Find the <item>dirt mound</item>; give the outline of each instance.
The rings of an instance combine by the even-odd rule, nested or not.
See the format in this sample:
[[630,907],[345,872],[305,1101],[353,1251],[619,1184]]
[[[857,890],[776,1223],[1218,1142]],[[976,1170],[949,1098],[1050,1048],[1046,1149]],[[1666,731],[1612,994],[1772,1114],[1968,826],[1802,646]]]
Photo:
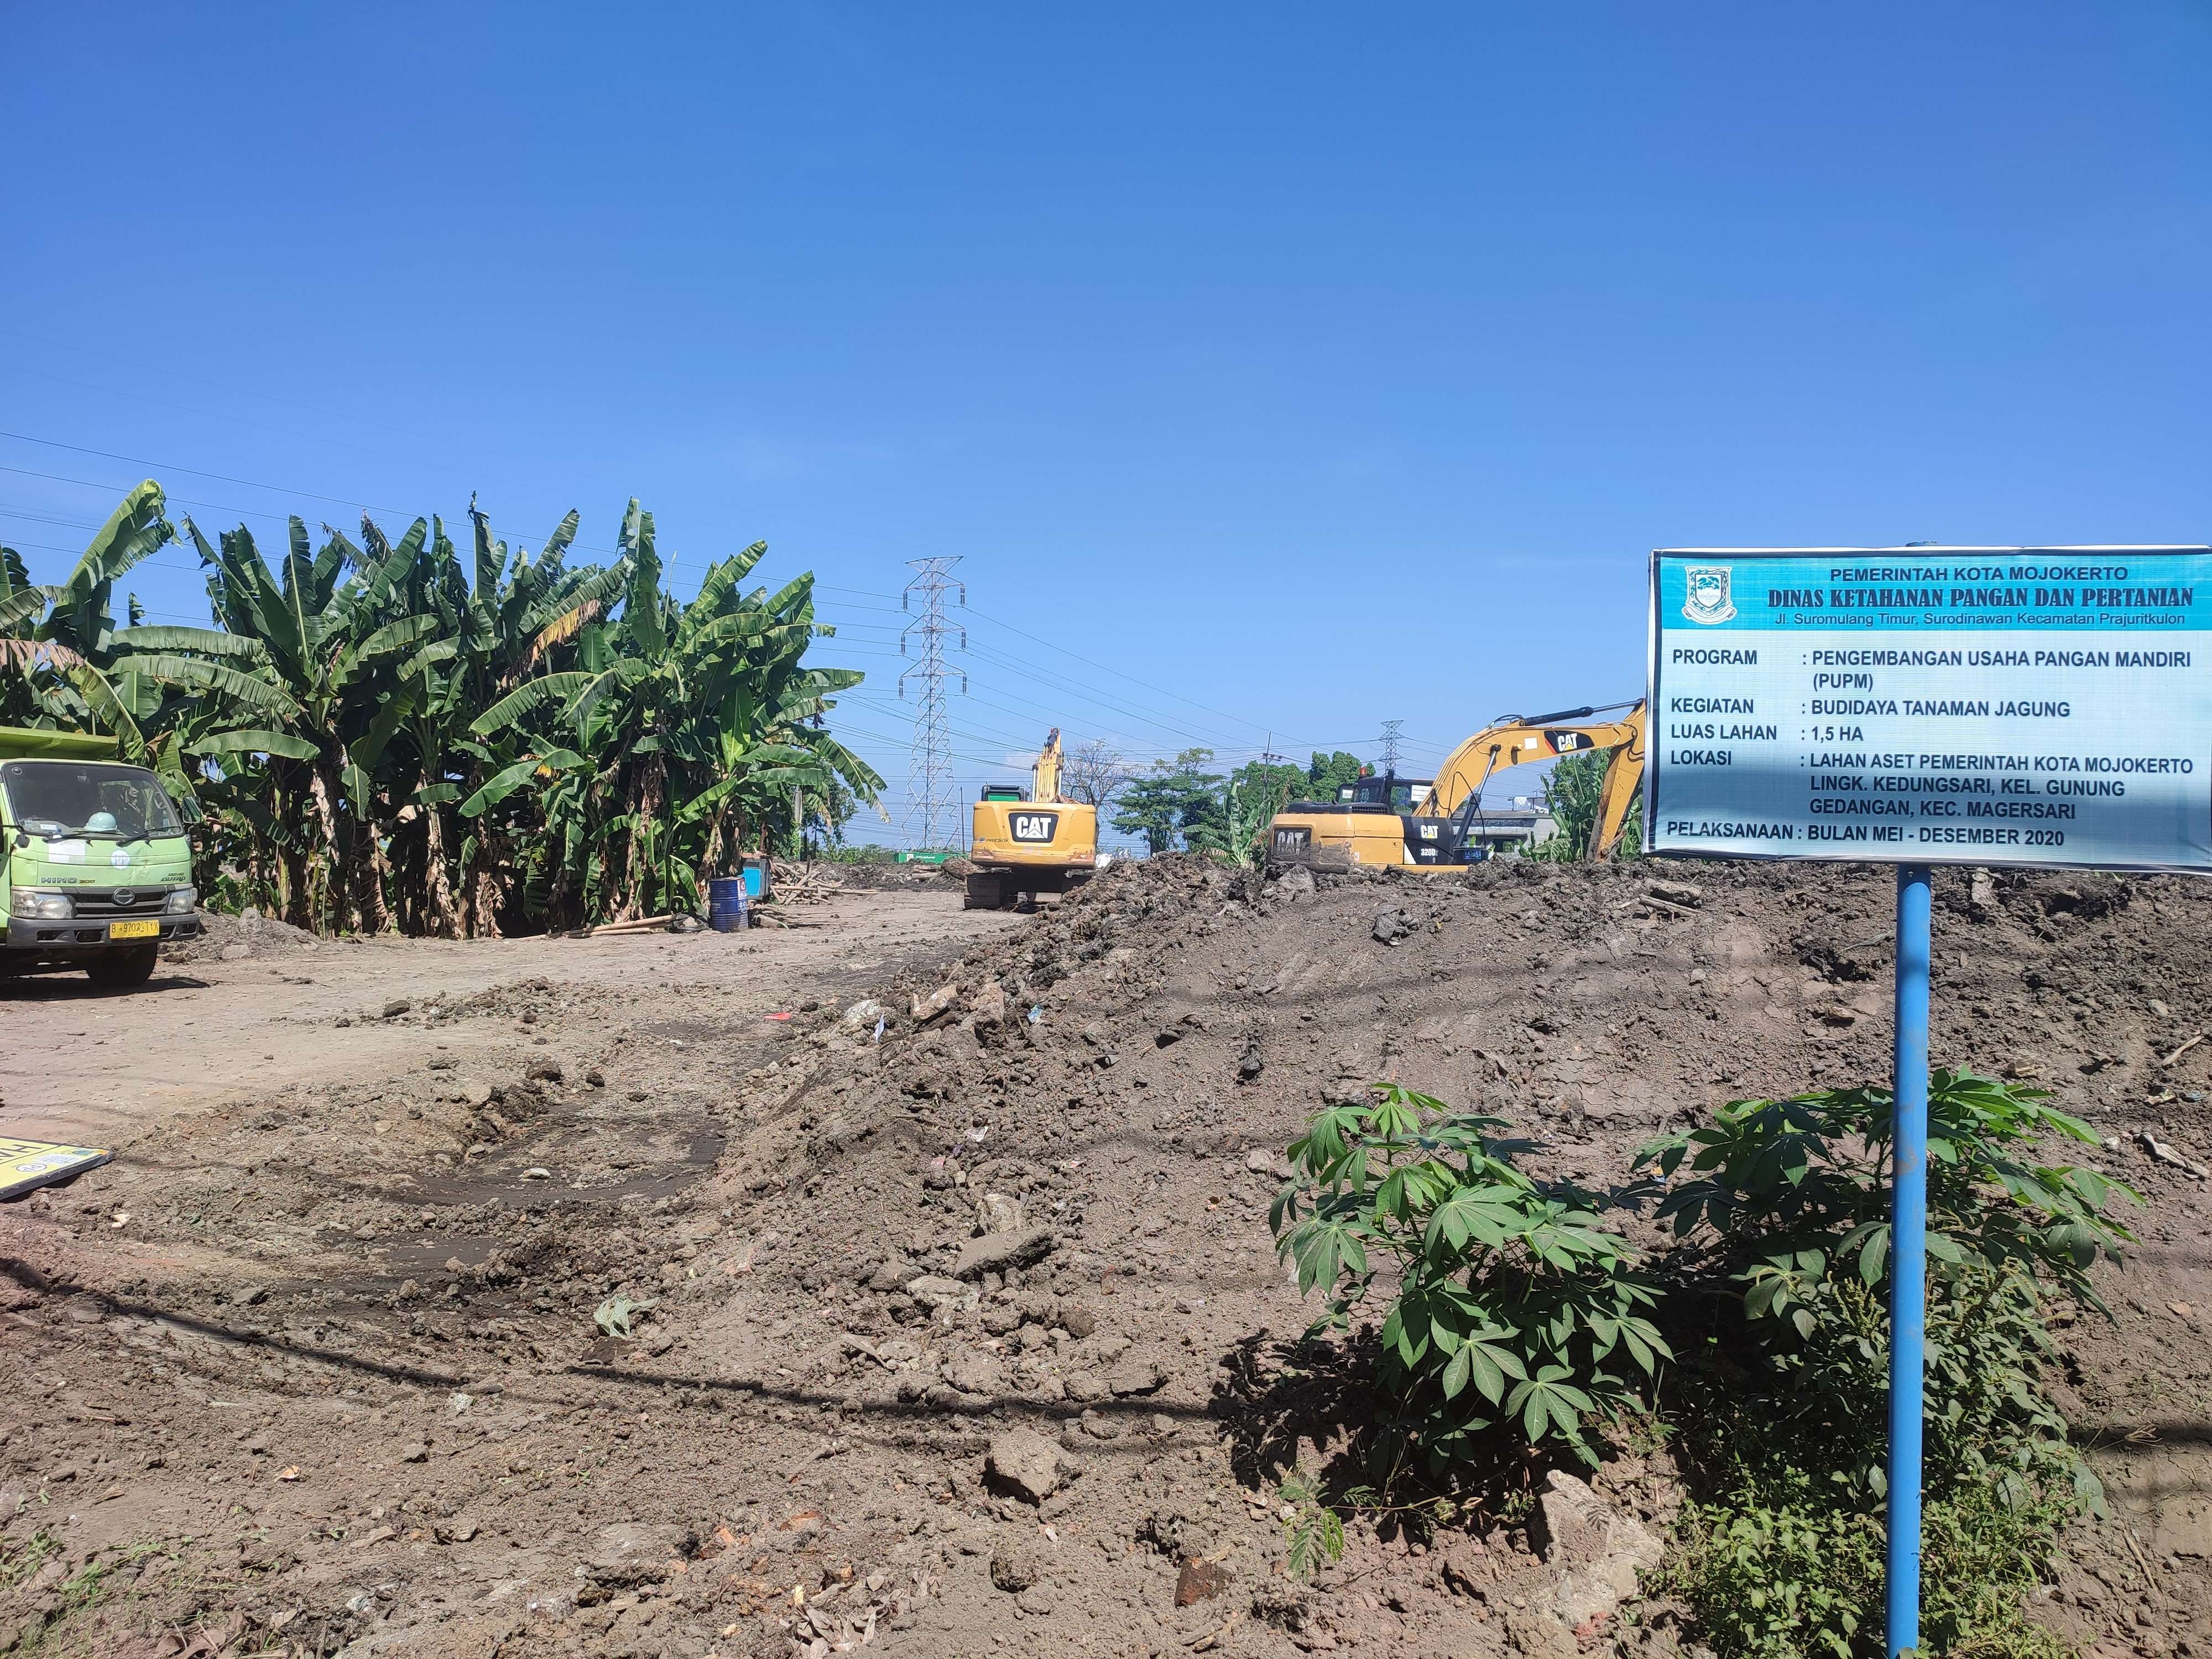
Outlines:
[[[1444,880],[1406,874],[1264,883],[1192,860],[1160,860],[1115,870],[1012,938],[878,991],[840,1030],[812,1083],[750,1097],[769,1121],[794,1118],[793,1180],[828,1213],[868,1213],[867,1229],[811,1228],[791,1241],[789,1260],[827,1280],[859,1251],[863,1332],[918,1328],[941,1403],[1007,1392],[1079,1425],[1132,1386],[1193,1416],[1180,1426],[1266,1492],[1282,1468],[1237,1406],[1261,1395],[1261,1333],[1294,1333],[1305,1314],[1273,1267],[1264,1218],[1283,1148],[1319,1108],[1385,1078],[1507,1118],[1544,1140],[1543,1170],[1602,1184],[1623,1177],[1634,1147],[1722,1101],[1887,1074],[1893,883],[1887,872],[1837,866],[1630,865],[1589,869],[1502,860]],[[2207,1264],[2166,1249],[2202,1224],[2204,1186],[2185,1167],[2212,1160],[2212,1055],[2191,1040],[2212,1023],[2212,888],[2183,879],[1942,872],[1938,878],[1936,1059],[2043,1083],[2106,1137],[2085,1158],[2151,1194],[2145,1259],[2130,1270],[2119,1328],[2081,1326],[2066,1358],[2077,1420],[2108,1423],[2127,1399],[2203,1388],[2209,1373],[2202,1340],[2157,1358],[2137,1345],[2202,1316]],[[1273,1517],[1176,1515],[1246,1587],[1275,1581],[1282,1542]],[[1475,1608],[1433,1583],[1393,1621],[1392,1637],[1437,1644],[1484,1638]],[[1141,1544],[1164,1524],[1155,1492],[1093,1486],[1078,1506],[1086,1527]],[[1498,1571],[1533,1582],[1549,1570],[1511,1533],[1487,1540]],[[1358,1571],[1423,1583],[1376,1539]],[[2159,1510],[2179,1547],[2203,1548],[2206,1521]],[[896,1235],[899,1187],[918,1225],[896,1249],[869,1251],[869,1236]],[[963,1328],[995,1352],[984,1372],[960,1373]],[[992,1239],[1042,1232],[1006,1269],[994,1273]],[[1666,1503],[1663,1480],[1620,1496],[1648,1515]],[[970,1302],[948,1303],[945,1277],[979,1285]],[[865,1039],[879,1013],[888,1023],[880,1050]],[[1070,1340],[1068,1309],[1093,1334]],[[2152,1132],[2181,1162],[2153,1156]]]
[[[522,1044],[506,1069],[444,1064],[428,1032],[420,1068],[386,1080],[264,1095],[127,1156],[99,1200],[53,1194],[8,1251],[27,1264],[8,1361],[64,1409],[61,1425],[26,1390],[8,1454],[19,1491],[132,1492],[160,1455],[248,1520],[179,1510],[170,1532],[244,1541],[181,1577],[273,1644],[422,1635],[423,1652],[807,1654],[866,1646],[948,1659],[1004,1645],[1097,1654],[1575,1651],[1555,1608],[1612,1571],[1571,1539],[1642,1537],[1674,1502],[1662,1454],[1622,1455],[1585,1488],[1565,1478],[1426,1540],[1355,1520],[1343,1561],[1304,1587],[1287,1577],[1283,1474],[1332,1455],[1367,1406],[1292,1388],[1286,1346],[1313,1315],[1275,1258],[1266,1220],[1285,1147],[1320,1106],[1384,1078],[1510,1119],[1540,1142],[1540,1172],[1612,1182],[1637,1144],[1726,1098],[1887,1073],[1892,881],[1848,867],[1492,863],[1462,875],[1259,879],[1189,859],[1130,863],[951,961],[759,986],[728,1006],[644,981],[620,999],[520,980],[483,999]],[[2080,1635],[2118,1615],[2180,1619],[2205,1601],[2203,1436],[2211,1204],[2183,1164],[2211,1160],[2212,944],[2212,888],[2173,878],[1990,878],[1938,874],[1936,1058],[2041,1079],[2107,1138],[2094,1161],[2148,1192],[2144,1253],[2108,1287],[2118,1322],[2064,1329],[2065,1399],[2136,1533],[2082,1542],[2050,1617]],[[1588,1651],[1671,1651],[1617,1624],[1586,1626]],[[434,1024],[447,1005],[426,998],[388,1018]],[[155,1584],[146,1594],[177,1625],[192,1608]]]
[[183,963],[207,961],[236,962],[264,957],[289,955],[320,947],[324,943],[311,933],[271,917],[264,916],[252,906],[236,915],[204,909],[198,912],[202,932],[195,939],[165,949],[165,961]]
[[[1443,879],[1393,873],[1262,883],[1188,861],[1160,860],[1117,868],[1006,944],[971,954],[938,983],[909,975],[883,1000],[906,1008],[904,1066],[939,1096],[1004,1091],[1004,1046],[985,1034],[964,1054],[943,1040],[947,1026],[975,1036],[975,994],[994,981],[1006,1001],[1038,1012],[1019,1037],[1026,1071],[1043,1061],[1087,1080],[1102,1064],[1124,1102],[1176,1103],[1151,1115],[1159,1127],[1199,1133],[1210,1115],[1245,1135],[1274,1133],[1267,1108],[1310,1109],[1346,1079],[1398,1079],[1460,1103],[1583,1135],[1605,1124],[1645,1130],[1717,1096],[1789,1091],[1835,1078],[1881,1076],[1888,1067],[1893,881],[1886,873],[1843,866],[1634,865],[1594,868],[1502,860]],[[2169,1069],[2160,1060],[2212,1020],[2203,992],[2212,972],[2212,890],[2179,878],[1939,875],[1937,1056],[2063,1085],[2074,1104],[2118,1130],[2163,1125],[2199,1146],[2211,1116],[2197,1097],[2212,1060],[2191,1045]],[[1173,1077],[1113,1076],[1123,1056],[1173,1049]],[[913,1011],[951,986],[943,1012],[918,1020]]]
[[[1285,1146],[1317,1109],[1384,1078],[1504,1116],[1544,1139],[1543,1170],[1602,1183],[1622,1177],[1636,1146],[1723,1100],[1887,1074],[1893,878],[1850,867],[1642,865],[1589,868],[1503,861],[1442,880],[1400,874],[1265,883],[1193,860],[1160,860],[1117,869],[1012,937],[817,1017],[817,1058],[764,1069],[742,1098],[763,1127],[751,1192],[806,1205],[811,1219],[777,1243],[783,1265],[851,1338],[811,1360],[816,1387],[854,1400],[1028,1416],[1079,1454],[1152,1408],[1187,1478],[1093,1480],[1053,1500],[1109,1558],[1063,1567],[1060,1586],[1159,1640],[1199,1641],[1226,1612],[1180,1613],[1162,1575],[1179,1559],[1222,1569],[1228,1606],[1275,1620],[1291,1646],[1334,1632],[1437,1645],[1514,1638],[1513,1596],[1541,1601],[1559,1567],[1513,1528],[1461,1540],[1479,1565],[1446,1571],[1370,1533],[1340,1571],[1388,1597],[1383,1620],[1360,1598],[1305,1598],[1281,1611],[1283,1532],[1270,1495],[1291,1450],[1261,1423],[1274,1338],[1296,1333],[1310,1312],[1281,1281],[1263,1219]],[[2202,1184],[2142,1150],[2151,1127],[2197,1162],[2207,1157],[2212,1057],[2186,1040],[2212,1018],[2212,889],[2179,879],[1970,876],[1939,877],[1937,1058],[2047,1083],[2108,1137],[2093,1161],[2154,1194],[2150,1239],[2186,1237]],[[2081,1329],[2068,1359],[2082,1422],[2110,1418],[2122,1376],[2142,1365],[2123,1329]],[[2160,1328],[2203,1300],[2203,1267],[2158,1264],[2130,1283],[2132,1306]],[[1041,1612],[1002,1591],[934,1614],[945,1632]],[[1649,1519],[1669,1501],[1664,1479],[1614,1467],[1615,1503]],[[2173,1357],[2166,1386],[2202,1386],[2202,1347]]]

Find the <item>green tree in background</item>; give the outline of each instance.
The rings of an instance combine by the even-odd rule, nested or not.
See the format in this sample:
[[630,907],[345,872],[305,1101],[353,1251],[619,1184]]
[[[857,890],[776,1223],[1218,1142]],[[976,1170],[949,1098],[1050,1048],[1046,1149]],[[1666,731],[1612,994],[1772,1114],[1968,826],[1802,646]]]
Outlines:
[[1215,752],[1199,747],[1182,751],[1172,760],[1158,760],[1118,790],[1113,826],[1123,834],[1141,835],[1152,854],[1181,850],[1218,853],[1240,864],[1255,864],[1266,857],[1267,830],[1276,814],[1292,800],[1334,801],[1339,789],[1369,774],[1370,769],[1352,754],[1314,752],[1310,766],[1255,759],[1224,775],[1212,771]]
[[1228,815],[1221,791],[1223,775],[1206,770],[1214,761],[1214,750],[1203,747],[1183,750],[1172,760],[1156,760],[1149,772],[1124,787],[1116,803],[1113,826],[1122,834],[1142,836],[1150,854],[1156,855],[1176,850],[1226,850],[1231,836]]
[[1348,752],[1339,750],[1326,755],[1315,750],[1305,773],[1305,799],[1323,802],[1334,800],[1340,789],[1352,784],[1372,770],[1367,764]]

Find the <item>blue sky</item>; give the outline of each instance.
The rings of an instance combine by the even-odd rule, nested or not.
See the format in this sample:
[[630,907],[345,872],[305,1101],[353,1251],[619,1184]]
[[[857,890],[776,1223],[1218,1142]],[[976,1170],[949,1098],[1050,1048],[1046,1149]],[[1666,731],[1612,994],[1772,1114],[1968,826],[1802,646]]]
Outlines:
[[[844,721],[902,798],[913,705],[893,694],[906,560],[957,554],[971,603],[954,731],[962,795],[1054,725],[1137,753],[1360,746],[1398,717],[1419,764],[1495,714],[1634,696],[1641,680],[1645,553],[1660,544],[2201,541],[2212,535],[2212,11],[2202,5],[1479,6],[46,6],[0,3],[0,538],[57,575],[123,487],[151,473],[207,528],[462,514],[474,489],[506,537],[532,545],[572,505],[603,549],[629,495],[644,500],[687,585],[707,558],[767,538],[772,578],[812,568],[839,635],[823,656],[870,671]],[[139,584],[155,611],[199,619],[195,562],[173,550]]]

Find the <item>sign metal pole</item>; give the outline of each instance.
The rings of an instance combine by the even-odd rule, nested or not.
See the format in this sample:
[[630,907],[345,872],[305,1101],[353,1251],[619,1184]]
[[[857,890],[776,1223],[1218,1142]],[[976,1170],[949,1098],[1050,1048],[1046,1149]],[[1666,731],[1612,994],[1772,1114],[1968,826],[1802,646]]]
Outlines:
[[1931,884],[1929,866],[1907,865],[1898,867],[1895,974],[1891,1324],[1887,1463],[1887,1648],[1891,1656],[1918,1649],[1923,1444]]

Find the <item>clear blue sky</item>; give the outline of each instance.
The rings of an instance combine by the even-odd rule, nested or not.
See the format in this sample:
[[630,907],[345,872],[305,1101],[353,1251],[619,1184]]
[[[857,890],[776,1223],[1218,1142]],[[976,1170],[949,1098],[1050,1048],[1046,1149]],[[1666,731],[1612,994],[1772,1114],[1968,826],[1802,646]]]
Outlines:
[[[1361,744],[1398,716],[1418,763],[1497,713],[1633,696],[1641,684],[1645,552],[1657,544],[2200,541],[2212,535],[2212,11],[2202,3],[1745,6],[55,6],[4,0],[0,23],[0,536],[56,575],[122,487],[151,472],[206,526],[446,514],[478,490],[501,534],[532,544],[573,504],[599,548],[635,493],[687,566],[766,537],[775,577],[811,567],[841,634],[823,654],[871,671],[846,722],[900,792],[911,708],[891,694],[904,560],[957,553],[969,588],[969,695],[953,711],[963,794],[1053,725],[1139,753]],[[155,611],[201,615],[194,561],[173,552],[140,585]]]

